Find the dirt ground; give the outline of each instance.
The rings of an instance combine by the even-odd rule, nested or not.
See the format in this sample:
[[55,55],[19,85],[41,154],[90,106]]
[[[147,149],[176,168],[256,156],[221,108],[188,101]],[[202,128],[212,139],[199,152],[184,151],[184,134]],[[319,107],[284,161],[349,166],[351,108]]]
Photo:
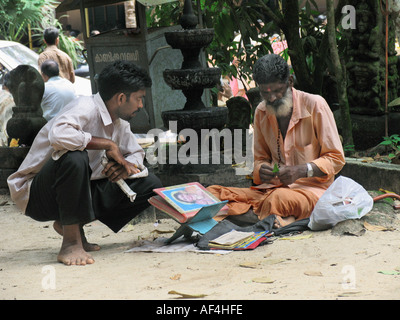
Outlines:
[[116,235],[96,220],[85,228],[89,241],[97,243],[103,248],[93,254],[96,263],[85,266],[64,266],[55,260],[61,244],[61,237],[54,231],[50,222],[44,223],[34,221],[20,213],[7,195],[0,195],[0,298],[4,300],[50,300],[122,299],[145,300],[176,300],[182,296],[171,292],[187,293],[192,300],[279,300],[306,299],[329,300],[368,299],[400,299],[400,248],[399,215],[393,220],[393,231],[367,231],[361,236],[347,235],[339,236],[333,235],[331,230],[316,232],[307,231],[300,235],[280,239],[251,251],[233,252],[226,254],[216,254],[193,252],[158,253],[154,252],[125,252],[140,240],[146,239],[151,240],[157,236],[169,237],[173,233],[161,234],[153,232],[156,228],[163,231],[173,230],[178,225],[170,219],[162,219],[157,227],[152,223],[129,225]]

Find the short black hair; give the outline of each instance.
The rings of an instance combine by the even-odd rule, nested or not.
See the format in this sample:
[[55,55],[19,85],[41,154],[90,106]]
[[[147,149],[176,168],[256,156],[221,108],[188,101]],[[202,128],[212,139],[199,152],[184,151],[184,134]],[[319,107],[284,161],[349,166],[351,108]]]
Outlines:
[[9,90],[10,74],[10,72],[8,72],[4,74],[3,81],[3,89],[4,87],[7,88]]
[[57,62],[49,59],[44,61],[41,66],[41,72],[50,78],[55,76],[59,76],[59,67]]
[[100,73],[97,80],[98,87],[100,95],[104,101],[109,101],[116,93],[124,93],[129,96],[132,92],[136,92],[152,86],[152,81],[147,72],[142,68],[132,63],[124,61],[117,61],[112,64],[106,66]]
[[59,35],[59,31],[57,28],[53,27],[49,27],[44,30],[44,38],[45,42],[49,45],[54,45]]
[[287,83],[290,74],[289,67],[287,63],[280,55],[274,54],[267,54],[256,61],[253,68],[253,80],[258,84],[267,84],[277,82],[283,83]]

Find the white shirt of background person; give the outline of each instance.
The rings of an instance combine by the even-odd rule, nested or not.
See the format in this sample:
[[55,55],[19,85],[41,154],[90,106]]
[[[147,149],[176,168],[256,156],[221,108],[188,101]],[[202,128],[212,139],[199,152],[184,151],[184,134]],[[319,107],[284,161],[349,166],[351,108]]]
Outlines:
[[70,102],[76,98],[75,90],[73,85],[70,81],[59,76],[55,76],[48,79],[45,83],[45,89],[41,104],[43,112],[43,116],[47,121],[51,120],[54,116],[58,114],[61,109]]

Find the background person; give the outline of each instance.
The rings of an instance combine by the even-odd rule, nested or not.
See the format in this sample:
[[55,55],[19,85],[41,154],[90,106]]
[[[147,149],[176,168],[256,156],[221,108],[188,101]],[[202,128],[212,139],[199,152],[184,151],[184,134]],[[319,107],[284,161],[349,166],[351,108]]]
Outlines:
[[44,29],[44,41],[47,47],[39,56],[38,63],[39,69],[42,63],[47,60],[52,60],[58,62],[60,72],[60,76],[67,79],[73,83],[75,82],[75,75],[74,70],[73,63],[70,57],[64,52],[58,48],[59,40],[59,31],[56,27],[52,27]]
[[73,85],[70,81],[59,76],[59,68],[57,62],[51,60],[47,60],[42,63],[41,67],[41,71],[42,77],[45,83],[45,89],[42,100],[41,105],[43,112],[43,117],[48,121],[58,114],[60,110],[70,102],[76,98],[75,90]]

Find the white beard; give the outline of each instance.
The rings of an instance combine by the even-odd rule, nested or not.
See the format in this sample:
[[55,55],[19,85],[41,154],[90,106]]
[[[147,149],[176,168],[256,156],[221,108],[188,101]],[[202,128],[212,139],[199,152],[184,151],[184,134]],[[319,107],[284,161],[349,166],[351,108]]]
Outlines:
[[276,106],[274,105],[268,104],[266,100],[266,108],[270,113],[274,114],[277,118],[281,117],[285,117],[289,115],[292,111],[293,105],[292,91],[290,85],[282,98],[281,98]]

